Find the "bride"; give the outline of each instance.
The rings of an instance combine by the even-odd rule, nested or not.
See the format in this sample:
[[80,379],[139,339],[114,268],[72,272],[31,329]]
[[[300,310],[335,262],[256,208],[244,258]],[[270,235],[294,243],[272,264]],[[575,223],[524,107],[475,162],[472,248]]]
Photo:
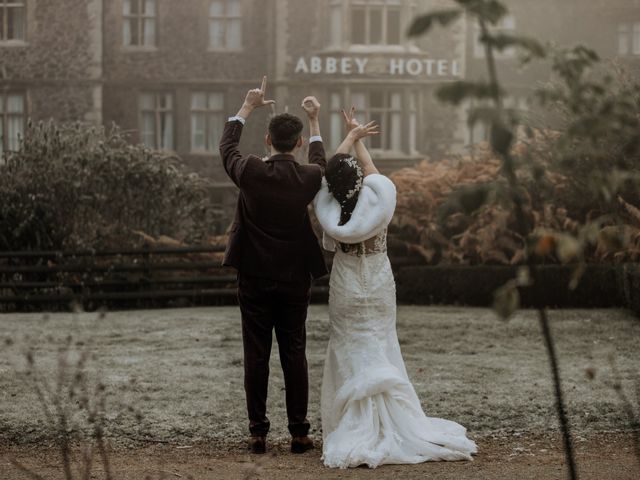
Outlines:
[[[441,460],[469,460],[476,451],[476,444],[467,438],[465,428],[454,422],[425,416],[415,391],[408,377],[401,353],[396,331],[396,311],[395,282],[386,251],[386,229],[393,216],[396,202],[395,186],[387,177],[379,174],[366,148],[360,139],[377,133],[374,122],[359,126],[352,109],[349,114],[343,112],[349,133],[327,165],[322,187],[314,201],[315,212],[324,230],[323,247],[335,252],[330,280],[330,337],[326,354],[321,396],[324,464],[329,467],[355,467],[363,464],[373,468],[383,464],[402,464]],[[356,157],[349,155],[353,147]]]

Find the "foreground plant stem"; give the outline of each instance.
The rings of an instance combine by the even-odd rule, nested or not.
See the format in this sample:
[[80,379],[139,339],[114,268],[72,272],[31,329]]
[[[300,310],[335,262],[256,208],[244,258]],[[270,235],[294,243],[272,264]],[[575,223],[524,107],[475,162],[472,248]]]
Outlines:
[[[538,314],[545,345],[549,359],[554,386],[555,405],[563,437],[563,443],[569,478],[573,480],[578,479],[571,433],[563,395],[555,345],[550,328],[546,309],[542,307],[544,300],[541,294],[539,278],[536,266],[529,254],[527,263],[534,290],[536,300],[539,306]],[[495,152],[503,158],[503,172],[508,181],[519,233],[525,241],[525,248],[529,231],[523,206],[523,199],[518,191],[519,183],[515,171],[514,161],[510,152]],[[504,122],[504,111],[497,71],[493,46],[487,41],[484,45],[486,57],[491,95],[496,107],[499,120]],[[489,37],[489,32],[486,22],[482,19],[478,19],[482,37]],[[499,128],[506,128],[506,125],[499,125]]]
[[566,413],[566,409],[564,401],[555,346],[552,334],[550,329],[547,312],[543,307],[538,310],[540,323],[548,355],[553,378],[556,404],[556,408],[563,436],[563,442],[568,470],[570,479],[575,480],[578,478],[574,456],[573,445],[569,422]]

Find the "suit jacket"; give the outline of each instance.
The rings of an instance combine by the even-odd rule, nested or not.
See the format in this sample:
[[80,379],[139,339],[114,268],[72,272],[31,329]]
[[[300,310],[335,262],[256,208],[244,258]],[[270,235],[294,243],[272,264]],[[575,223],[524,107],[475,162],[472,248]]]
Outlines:
[[307,208],[320,188],[326,160],[323,142],[314,142],[309,145],[309,165],[302,165],[296,162],[294,156],[289,154],[277,154],[265,160],[253,155],[243,156],[237,149],[244,125],[236,120],[226,123],[220,144],[220,152],[224,167],[230,178],[240,189],[234,221],[230,230],[230,236],[222,265],[235,267],[240,273],[277,280],[296,282],[308,282],[311,276],[315,279],[326,274],[327,270],[321,248],[311,226]]

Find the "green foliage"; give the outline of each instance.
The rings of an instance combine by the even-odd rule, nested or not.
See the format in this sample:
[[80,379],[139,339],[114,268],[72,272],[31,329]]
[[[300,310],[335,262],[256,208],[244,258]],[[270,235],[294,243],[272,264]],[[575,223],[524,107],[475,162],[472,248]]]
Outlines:
[[[463,10],[444,10],[427,14],[416,19],[409,30],[409,36],[427,33],[436,24],[447,25],[459,17],[463,12],[474,19],[480,27],[481,34],[479,40],[484,45],[488,52],[487,58],[489,75],[488,81],[460,81],[445,85],[438,89],[437,96],[441,101],[455,105],[459,105],[466,101],[482,101],[490,99],[496,103],[491,107],[485,108],[482,115],[484,120],[490,120],[489,125],[499,124],[496,128],[500,133],[499,138],[504,139],[501,129],[503,112],[501,99],[504,95],[496,78],[494,53],[509,48],[515,48],[521,55],[524,64],[534,58],[542,58],[546,56],[547,52],[544,46],[536,40],[529,37],[490,31],[488,25],[494,25],[509,12],[500,2],[492,0],[456,0]],[[470,123],[475,123],[476,119],[470,119]]]
[[[496,0],[454,0],[461,8],[445,9],[427,13],[416,18],[412,23],[408,31],[408,36],[412,37],[427,34],[435,25],[447,26],[458,19],[465,13],[482,21],[492,25],[497,24],[508,12],[507,8],[500,2]],[[513,38],[510,40],[515,44],[520,43],[524,46],[531,46],[530,42],[521,42],[520,38]],[[501,42],[508,42],[506,38]]]
[[[553,70],[560,79],[561,86],[543,91],[540,96],[544,102],[553,102],[566,113],[563,131],[559,134],[552,156],[560,159],[571,178],[590,186],[605,200],[599,222],[605,212],[610,216],[606,203],[612,204],[620,192],[629,187],[628,193],[638,195],[640,184],[640,86],[635,82],[622,88],[614,89],[608,76],[593,77],[588,71],[598,62],[597,54],[584,47],[577,47],[554,56]],[[492,33],[487,25],[494,25],[508,12],[500,2],[492,0],[455,0],[467,14],[476,20],[481,31],[480,42],[485,46],[488,83],[468,82],[450,87],[439,95],[441,99],[457,104],[467,100],[486,100],[489,91],[490,102],[469,121],[489,120],[491,129],[491,148],[501,159],[501,170],[507,182],[510,200],[509,206],[517,225],[515,230],[528,246],[525,255],[528,274],[539,301],[544,293],[537,272],[534,255],[545,257],[553,252],[562,263],[574,262],[578,264],[569,287],[574,289],[584,270],[584,255],[589,236],[599,237],[598,249],[612,242],[614,249],[626,248],[634,234],[640,243],[640,230],[615,225],[611,234],[602,235],[613,227],[609,226],[590,236],[594,223],[589,221],[578,236],[542,231],[532,235],[536,222],[529,222],[531,210],[516,170],[519,166],[513,147],[516,123],[505,114],[495,58],[495,53],[506,48],[517,48],[530,57],[544,57],[546,52],[538,42],[524,37]],[[546,310],[539,307],[539,318],[552,372],[557,413],[563,436],[563,443],[569,476],[573,480],[577,479],[572,437],[565,407],[556,352]],[[519,307],[518,278],[509,282],[495,292],[494,309],[501,318],[508,319]],[[618,197],[629,213],[634,217],[637,208]],[[537,168],[532,168],[533,178],[544,178],[540,163]]]
[[547,52],[544,46],[534,39],[527,37],[503,33],[496,33],[489,35],[483,35],[480,40],[487,44],[491,45],[496,51],[502,51],[508,48],[518,47],[526,54],[530,57],[544,58]]
[[511,149],[514,139],[514,135],[512,130],[500,121],[500,119],[496,119],[491,125],[490,138],[490,144],[495,152],[502,156],[508,155]]
[[479,81],[474,82],[466,81],[455,81],[447,84],[439,88],[437,92],[437,98],[442,101],[455,105],[458,105],[470,98],[478,100],[485,100],[491,98],[495,95],[495,92],[491,85],[485,82]]
[[496,0],[454,0],[470,14],[491,24],[495,25],[508,13],[508,9],[500,2]]
[[109,131],[81,124],[63,125],[41,124],[29,125],[19,150],[8,156],[0,167],[0,250],[83,248],[111,248],[136,244],[134,230],[141,230],[152,236],[166,235],[190,242],[200,242],[214,227],[218,213],[210,198],[209,184],[197,175],[185,172],[178,159],[142,147],[129,145],[125,135],[115,127]]
[[607,212],[615,211],[616,195],[620,194],[629,202],[636,205],[640,204],[640,84],[635,79],[631,80],[620,70],[615,79],[609,74],[610,68],[603,72],[603,67],[596,53],[583,46],[557,51],[553,58],[552,68],[556,78],[550,85],[538,90],[537,94],[543,105],[551,108],[559,114],[560,122],[557,128],[560,133],[550,147],[554,164],[558,169],[571,174],[574,179],[574,199],[577,207],[582,206],[582,218],[588,217],[590,211]]
[[420,16],[413,21],[409,29],[408,34],[411,37],[426,34],[436,25],[446,26],[458,19],[462,15],[462,11],[458,9],[448,9],[433,12]]

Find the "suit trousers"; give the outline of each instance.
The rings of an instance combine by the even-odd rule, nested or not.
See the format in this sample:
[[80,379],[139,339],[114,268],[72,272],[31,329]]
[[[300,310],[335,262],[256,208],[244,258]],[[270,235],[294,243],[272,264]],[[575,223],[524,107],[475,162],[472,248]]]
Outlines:
[[269,365],[272,343],[272,332],[275,331],[285,383],[288,426],[291,436],[304,436],[308,434],[309,424],[307,419],[308,397],[308,369],[306,355],[306,319],[310,296],[310,278],[305,282],[287,282],[245,275],[238,273],[238,299],[241,311],[244,355],[244,383],[249,421],[249,429],[252,435],[265,436],[269,432],[270,423],[266,415],[266,405],[268,389]]

